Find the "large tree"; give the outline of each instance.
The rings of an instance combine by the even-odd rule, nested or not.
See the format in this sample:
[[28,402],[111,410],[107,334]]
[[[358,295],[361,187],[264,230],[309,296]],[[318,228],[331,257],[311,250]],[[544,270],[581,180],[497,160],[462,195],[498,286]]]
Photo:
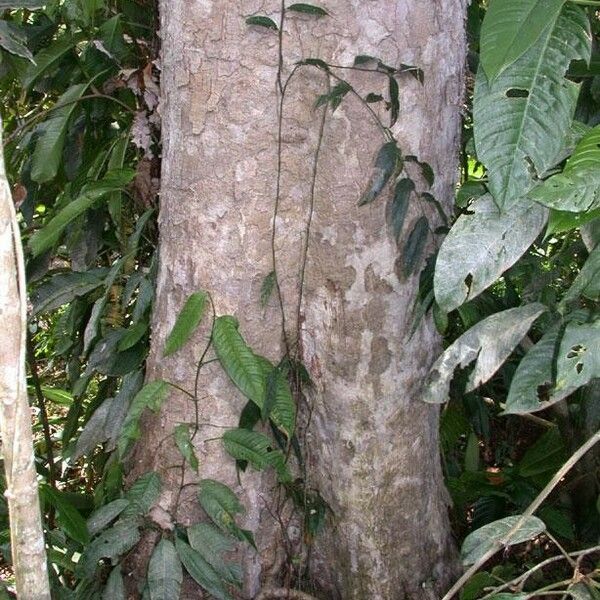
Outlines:
[[[221,434],[215,425],[235,428],[245,401],[216,362],[200,371],[196,445],[201,475],[233,486],[246,509],[245,526],[255,533],[258,549],[244,552],[244,597],[253,598],[264,588],[285,584],[294,560],[309,564],[309,589],[322,598],[436,598],[455,571],[438,452],[437,409],[420,402],[420,385],[439,349],[439,341],[426,318],[410,336],[418,278],[404,269],[406,246],[395,240],[386,221],[386,199],[357,206],[384,138],[366,106],[350,92],[334,112],[327,105],[315,108],[315,99],[346,78],[361,95],[388,93],[388,78],[378,73],[332,69],[333,77],[317,64],[300,68],[289,82],[281,103],[282,88],[297,60],[317,58],[336,65],[352,65],[357,54],[377,57],[388,65],[412,64],[423,70],[423,83],[407,74],[398,76],[400,116],[391,131],[403,153],[430,164],[436,177],[432,193],[448,208],[456,179],[465,56],[464,0],[380,0],[323,0],[327,17],[288,11],[282,33],[245,22],[250,15],[267,15],[280,24],[282,8],[277,0],[266,2],[164,0],[161,4],[163,156],[160,223],[160,261],[148,379],[167,379],[187,389],[194,388],[197,361],[209,334],[210,323],[199,330],[186,351],[164,358],[164,341],[188,294],[200,289],[211,293],[217,314],[234,314],[240,331],[255,351],[277,364],[287,352],[304,363],[314,384],[297,396],[306,490],[317,490],[330,507],[326,526],[305,551],[294,520],[269,474],[246,470],[237,481],[235,463],[213,439]],[[176,448],[166,439],[177,423],[194,421],[194,405],[185,394],[173,393],[158,417],[148,421],[135,453],[134,474],[158,469],[165,483],[159,505],[178,521],[193,522],[201,518],[192,484],[198,475],[173,469]],[[275,265],[278,282],[264,309],[260,304],[261,286]],[[407,220],[415,223],[425,210],[433,230],[437,224],[435,211],[411,201]],[[380,103],[369,106],[387,123],[385,107]],[[422,189],[427,185],[412,171]]]

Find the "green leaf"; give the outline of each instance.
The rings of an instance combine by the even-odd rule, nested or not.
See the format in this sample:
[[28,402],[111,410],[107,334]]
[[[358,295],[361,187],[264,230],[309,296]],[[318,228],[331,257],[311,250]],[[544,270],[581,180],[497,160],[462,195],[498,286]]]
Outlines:
[[206,562],[210,564],[221,579],[239,588],[242,580],[242,574],[238,565],[226,562],[223,558],[223,554],[232,550],[233,546],[233,538],[226,536],[213,526],[207,523],[199,523],[187,528],[188,539],[191,547],[199,553]]
[[122,513],[125,508],[129,505],[130,501],[121,497],[97,509],[87,520],[87,527],[90,535],[94,536],[104,529]]
[[531,446],[527,450],[517,465],[519,475],[523,477],[534,477],[541,474],[548,473],[553,474],[564,464],[565,458],[565,447],[560,433],[557,427],[553,427],[540,436],[536,442]]
[[600,208],[586,213],[577,213],[565,211],[559,211],[551,209],[549,212],[548,224],[545,236],[546,239],[555,234],[572,230],[583,226],[600,217]]
[[528,50],[538,39],[543,31],[555,23],[566,0],[493,0],[490,4],[482,25],[480,43],[480,60],[490,82],[506,67],[514,62]]
[[258,26],[277,31],[278,27],[274,21],[268,17],[264,16],[251,16],[246,19],[246,24]]
[[600,377],[600,320],[589,323],[582,323],[572,322],[568,324],[563,335],[556,361],[556,383],[553,393],[567,394],[584,385],[595,378]]
[[415,272],[422,256],[429,234],[429,226],[427,217],[421,216],[416,222],[404,246],[402,254],[402,262],[404,275],[408,277]]
[[410,179],[404,178],[395,183],[394,194],[389,210],[388,221],[390,222],[395,241],[398,241],[403,227],[410,202],[410,197],[415,188],[414,182]]
[[442,243],[436,262],[434,278],[435,297],[440,307],[449,312],[477,296],[497,280],[501,274],[516,262],[536,239],[545,224],[547,212],[544,208],[522,202],[505,211],[499,211],[489,193],[475,201],[470,207],[471,213],[460,216]]
[[513,377],[506,402],[504,414],[517,414],[530,413],[547,408],[550,404],[561,400],[564,396],[560,395],[550,396],[550,392],[554,381],[553,368],[554,358],[559,340],[559,328],[552,328],[546,332],[542,338],[533,346],[521,360]]
[[227,591],[223,582],[219,576],[208,562],[203,558],[201,554],[192,548],[186,543],[178,537],[175,538],[175,546],[180,559],[189,575],[204,589],[213,597],[219,600],[232,600],[231,596]]
[[34,233],[30,239],[29,244],[33,256],[37,256],[53,246],[59,239],[67,225],[94,205],[98,200],[111,192],[124,187],[134,176],[134,172],[130,169],[124,169],[116,172],[109,172],[102,180],[90,183],[83,188],[79,197],[68,204],[62,209],[45,225],[39,230]]
[[203,317],[206,305],[207,295],[205,292],[195,292],[189,296],[177,318],[175,323],[166,341],[165,347],[163,355],[168,356],[174,353],[182,347],[189,339],[196,329]]
[[465,471],[470,472],[477,472],[479,469],[479,440],[476,434],[472,431],[468,437],[465,455]]
[[156,546],[149,561],[147,578],[150,597],[150,600],[171,600],[179,598],[181,586],[183,579],[183,573],[178,554],[172,542],[167,539],[162,538]]
[[239,390],[249,399],[256,403],[259,407],[263,407],[266,389],[263,371],[260,361],[243,339],[238,330],[238,321],[232,316],[220,316],[215,319],[213,331],[213,345],[218,358],[224,370]]
[[145,321],[138,321],[126,330],[118,343],[117,347],[120,352],[124,351],[136,345],[141,340],[148,330],[148,323]]
[[388,84],[390,100],[390,127],[393,127],[397,120],[399,115],[399,88],[398,84],[396,80],[393,76],[388,76]]
[[350,84],[345,81],[342,81],[335,85],[330,92],[319,96],[314,106],[317,108],[325,104],[330,103],[333,112],[337,109],[346,95],[352,88]]
[[136,395],[132,401],[125,419],[118,443],[119,453],[122,458],[129,448],[132,442],[140,438],[141,432],[139,426],[139,422],[143,411],[147,408],[157,412],[169,393],[169,383],[159,380],[146,384]]
[[106,583],[101,600],[126,600],[126,594],[120,565],[117,565],[111,572]]
[[363,195],[359,202],[359,206],[367,204],[373,201],[381,192],[390,178],[397,169],[401,160],[401,155],[395,141],[391,141],[384,144],[379,150],[375,162],[371,178],[367,190]]
[[80,273],[76,272],[62,273],[55,275],[36,288],[32,296],[33,307],[32,312],[33,316],[49,312],[63,305],[73,301],[75,298],[83,296],[103,285],[105,272],[104,270],[95,270]]
[[75,35],[66,34],[56,39],[52,44],[41,49],[34,57],[35,64],[31,65],[27,71],[22,76],[22,83],[24,88],[29,88],[38,78],[57,65],[61,59],[79,43],[85,39],[85,34],[79,33]]
[[240,540],[249,542],[252,546],[256,548],[256,546],[251,532],[239,528],[235,521],[235,515],[241,513],[245,512],[243,507],[237,497],[229,487],[217,481],[209,479],[204,479],[199,482],[198,497],[200,504],[206,513],[210,518],[221,530],[232,534]]
[[129,504],[122,513],[122,517],[134,517],[146,515],[158,499],[161,487],[161,479],[158,473],[154,472],[148,472],[141,476],[134,482],[125,495],[125,499],[129,501]]
[[25,44],[26,38],[18,30],[14,29],[8,21],[0,20],[0,47],[10,53],[20,57],[25,58],[33,62],[33,56]]
[[[289,440],[294,432],[296,420],[296,405],[291,392],[289,384],[281,369],[276,368],[265,358],[257,355],[257,359],[260,365],[265,382],[265,400],[262,406],[258,405],[265,418],[268,417]],[[264,408],[268,405],[269,410],[265,411]]]
[[287,483],[293,480],[285,463],[285,458],[282,452],[273,448],[273,443],[268,437],[261,433],[244,429],[233,429],[225,432],[223,436],[223,444],[226,450],[231,456],[237,460],[244,460],[251,464],[256,470],[263,470],[271,465],[277,472],[280,482]]
[[[524,542],[533,539],[545,531],[545,524],[538,518],[533,516],[525,517],[518,515],[504,518],[484,526],[471,533],[465,538],[461,550],[461,558],[464,565],[473,564],[497,543],[501,543],[504,547]],[[516,531],[508,537],[509,532],[516,526]]]
[[313,5],[304,3],[295,3],[286,8],[287,10],[317,16],[317,17],[326,16],[329,14],[326,10],[318,6]]
[[20,9],[25,8],[30,10],[43,7],[47,2],[46,0],[0,0],[0,10],[15,9]]
[[271,271],[264,279],[261,285],[260,298],[260,305],[264,308],[269,300],[273,291],[275,287],[276,281],[276,276],[275,271]]
[[53,111],[48,119],[44,122],[42,132],[36,143],[32,158],[31,179],[38,183],[43,183],[51,180],[56,176],[62,159],[68,124],[72,114],[76,108],[79,100],[86,90],[89,83],[72,85],[58,100],[56,106],[60,107]]
[[580,85],[564,78],[571,61],[579,59],[589,60],[591,41],[587,16],[579,7],[567,4],[556,21],[546,28],[537,41],[518,59],[489,83],[482,68],[477,75],[473,105],[474,121],[474,136],[478,159],[488,168],[488,187],[499,207],[511,206],[535,185],[536,181],[560,160],[566,137],[570,129]]
[[457,367],[465,368],[475,360],[475,367],[469,378],[466,391],[472,391],[491,378],[526,334],[533,323],[546,309],[541,303],[533,303],[521,307],[505,310],[485,318],[459,337],[435,362],[427,378],[423,400],[430,403],[442,403],[446,401],[454,371]]
[[176,425],[174,432],[174,436],[175,442],[180,452],[184,458],[190,465],[193,470],[197,472],[199,464],[191,438],[190,429],[190,425],[183,423]]
[[76,508],[70,503],[65,494],[47,485],[40,486],[40,490],[43,496],[57,511],[57,520],[62,530],[72,539],[84,545],[88,543],[90,538],[86,522]]
[[530,191],[528,197],[543,205],[556,210],[575,212],[585,212],[600,209],[600,172],[597,166],[580,169],[569,173],[559,173],[547,179],[540,185]]
[[89,578],[93,577],[99,562],[102,558],[106,558],[115,561],[131,549],[139,542],[140,538],[137,523],[131,520],[126,520],[119,522],[109,529],[107,529],[86,546],[85,550],[78,564],[81,572],[84,576]]
[[589,255],[586,261],[561,302],[559,306],[564,307],[568,302],[577,300],[581,295],[593,301],[600,301],[600,246],[596,246]]

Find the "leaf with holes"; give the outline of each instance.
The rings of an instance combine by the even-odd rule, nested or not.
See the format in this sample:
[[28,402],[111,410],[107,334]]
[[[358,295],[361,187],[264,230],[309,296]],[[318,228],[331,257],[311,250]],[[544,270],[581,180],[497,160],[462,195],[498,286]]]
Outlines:
[[569,172],[564,172],[554,175],[546,180],[540,185],[531,190],[528,194],[529,198],[543,205],[556,210],[583,213],[595,210],[600,208],[600,177],[599,164]]
[[219,575],[207,561],[199,553],[177,536],[175,542],[177,553],[186,570],[195,581],[213,597],[219,600],[232,600],[231,596],[228,592],[223,581]]
[[179,598],[181,586],[183,579],[183,573],[180,561],[174,545],[170,540],[163,538],[159,542],[154,549],[148,565],[148,569],[147,578],[150,600],[170,600]]
[[249,25],[258,26],[277,31],[278,27],[274,21],[268,17],[264,16],[251,16],[246,19],[246,24]]
[[389,205],[388,221],[391,225],[394,238],[397,242],[403,228],[410,201],[410,197],[415,188],[414,182],[410,179],[406,178],[401,178],[396,184],[394,190],[394,195]]
[[519,414],[530,413],[547,408],[551,404],[562,399],[564,395],[557,394],[551,395],[554,380],[553,369],[554,358],[560,337],[558,328],[552,328],[533,346],[521,360],[513,377],[506,402],[504,414]]
[[206,292],[194,292],[188,297],[176,320],[176,321],[166,341],[163,355],[168,356],[174,353],[182,347],[189,339],[194,332],[201,321],[205,311],[207,296]]
[[493,80],[501,71],[520,57],[537,41],[543,31],[555,23],[566,0],[495,0],[490,3],[481,27],[480,50],[480,58],[482,66],[489,80]]
[[239,390],[248,398],[262,408],[265,396],[265,382],[264,373],[260,361],[243,339],[238,330],[239,324],[233,316],[220,316],[215,319],[213,331],[213,345],[218,358],[224,370]]
[[401,160],[401,154],[394,140],[384,144],[379,150],[375,162],[371,178],[367,190],[363,195],[359,202],[359,206],[367,204],[373,201],[381,192],[390,178],[399,167]]
[[404,246],[402,254],[402,262],[404,275],[408,277],[416,271],[421,259],[429,234],[429,226],[427,217],[421,216],[416,222]]
[[586,384],[591,380],[600,376],[600,320],[589,323],[582,323],[572,322],[568,324],[562,338],[556,361],[556,383],[553,393],[569,393]]
[[423,400],[430,403],[444,403],[447,399],[451,381],[456,367],[465,368],[475,361],[475,366],[468,380],[466,391],[470,392],[490,379],[504,362],[527,333],[535,320],[547,309],[541,303],[533,303],[494,314],[482,320],[459,337],[435,362],[426,380]]
[[296,3],[287,7],[287,10],[316,16],[318,17],[327,16],[328,12],[324,9],[318,6],[310,4],[302,3]]
[[442,243],[435,266],[434,287],[437,302],[445,311],[450,312],[481,293],[497,280],[499,276],[517,261],[535,240],[545,224],[547,212],[543,207],[522,202],[514,206],[508,211],[499,211],[489,194],[476,200],[470,207],[471,213],[460,216]]
[[235,429],[226,431],[222,438],[224,447],[229,454],[237,460],[248,461],[256,470],[262,470],[270,466],[274,468],[278,475],[280,482],[287,483],[291,481],[291,476],[287,467],[283,453],[279,450],[274,449],[272,440],[263,434],[245,429]]
[[590,60],[591,40],[587,15],[578,7],[567,3],[557,19],[545,29],[534,44],[519,58],[504,69],[490,84],[482,68],[477,75],[473,103],[475,144],[478,158],[488,168],[488,187],[499,207],[511,206],[535,185],[537,180],[560,160],[567,135],[570,129],[580,86],[564,77],[572,60]]
[[174,436],[175,442],[180,452],[193,470],[197,472],[199,464],[191,438],[190,429],[191,425],[183,423],[176,425],[174,432]]
[[[533,539],[545,531],[545,524],[538,518],[533,516],[525,517],[518,515],[504,518],[488,524],[478,529],[467,536],[464,541],[461,550],[461,558],[464,565],[474,564],[489,550],[493,548],[496,544],[500,544],[500,548],[524,542]],[[509,535],[514,528],[513,534]]]

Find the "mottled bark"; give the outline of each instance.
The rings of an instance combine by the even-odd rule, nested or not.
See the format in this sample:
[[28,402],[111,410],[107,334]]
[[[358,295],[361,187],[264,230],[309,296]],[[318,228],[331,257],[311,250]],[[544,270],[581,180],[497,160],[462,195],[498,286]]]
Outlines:
[[25,368],[26,327],[27,327],[25,277],[20,235],[5,169],[0,135],[0,330],[3,334],[0,349],[0,424],[2,443],[2,455],[6,480],[6,496],[8,505],[11,539],[12,562],[14,567],[17,594],[19,598],[35,600],[50,600],[44,536],[42,526],[32,439],[31,412],[28,401]]
[[[297,345],[316,385],[305,399],[312,419],[304,440],[311,487],[318,488],[333,510],[331,521],[311,552],[310,574],[313,592],[323,598],[426,598],[446,583],[454,564],[438,455],[437,410],[419,402],[419,386],[440,346],[430,324],[425,322],[410,340],[408,334],[418,277],[404,278],[395,264],[400,253],[385,224],[386,198],[360,208],[356,205],[383,137],[363,106],[350,95],[326,122],[319,164],[300,319],[297,323],[302,253],[310,209],[312,161],[318,141],[320,112],[314,109],[315,98],[327,89],[324,73],[305,67],[291,82],[284,106],[281,199],[276,224],[275,248],[290,343]],[[280,309],[274,297],[264,311],[259,305],[260,286],[272,268],[270,236],[276,182],[278,34],[244,24],[247,16],[264,13],[279,21],[278,0],[202,0],[191,4],[184,0],[162,1],[163,172],[160,223],[160,262],[149,378],[164,377],[189,388],[207,330],[199,332],[189,349],[169,359],[162,358],[163,342],[187,294],[199,288],[212,292],[218,313],[237,315],[243,334],[256,351],[276,361],[283,355]],[[408,76],[400,80],[400,118],[393,131],[404,152],[430,162],[436,174],[435,195],[448,205],[457,171],[457,155],[465,53],[464,0],[324,0],[320,3],[331,15],[323,19],[289,14],[283,37],[284,77],[301,58],[317,57],[339,65],[351,64],[358,53],[377,56],[389,64],[414,63],[424,70],[425,85]],[[246,597],[254,598],[272,568],[281,527],[273,517],[273,484],[269,475],[246,473],[238,487],[233,462],[223,455],[218,443],[204,441],[220,432],[206,424],[198,438],[202,477],[214,477],[235,487],[247,508],[246,526],[257,531],[260,553],[246,553]],[[179,479],[166,443],[158,456],[154,450],[177,422],[190,421],[190,400],[173,394],[159,418],[149,423],[133,471],[160,468],[172,489],[162,495],[162,506],[172,511]],[[235,427],[244,401],[215,363],[202,372],[200,421]],[[343,71],[360,93],[386,93],[388,81],[375,74]],[[198,514],[192,488],[183,490],[176,518],[194,520]],[[417,206],[408,215],[412,223],[422,214]]]

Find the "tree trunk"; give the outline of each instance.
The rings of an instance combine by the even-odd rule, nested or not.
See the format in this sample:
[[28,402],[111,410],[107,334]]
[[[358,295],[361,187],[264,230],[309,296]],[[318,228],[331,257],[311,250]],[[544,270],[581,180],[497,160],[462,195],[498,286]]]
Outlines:
[[[160,224],[160,262],[149,378],[165,378],[187,388],[193,387],[195,365],[207,336],[206,328],[198,333],[188,350],[163,359],[163,343],[187,295],[200,288],[212,293],[218,314],[234,314],[247,341],[259,353],[278,363],[288,347],[306,364],[315,386],[302,398],[300,421],[310,488],[317,489],[331,508],[329,523],[310,549],[309,590],[323,598],[434,598],[448,581],[454,566],[438,452],[436,409],[419,402],[419,387],[440,345],[429,322],[424,322],[411,339],[409,332],[418,276],[404,277],[398,263],[401,252],[386,224],[387,193],[367,207],[356,206],[384,138],[364,105],[349,93],[334,113],[328,112],[321,136],[322,108],[315,109],[315,98],[327,91],[327,74],[313,66],[300,69],[288,85],[281,115],[281,173],[274,248],[283,312],[275,293],[264,310],[259,303],[262,282],[273,268],[271,230],[278,177],[278,68],[282,63],[282,82],[301,58],[319,58],[336,65],[352,65],[355,55],[375,55],[389,65],[412,64],[424,69],[424,85],[408,75],[399,78],[400,116],[392,131],[402,150],[430,163],[436,176],[433,194],[449,207],[456,175],[465,54],[464,0],[378,0],[322,0],[330,16],[320,17],[287,12],[281,64],[277,32],[244,23],[248,15],[265,14],[280,22],[279,2],[162,0],[163,167]],[[303,553],[290,545],[295,526],[277,518],[275,488],[269,475],[247,472],[237,488],[246,507],[246,527],[255,530],[260,553],[245,553],[245,597],[252,598],[266,585],[282,585],[277,546],[286,537],[288,553]],[[236,427],[244,401],[216,363],[201,372],[200,434],[197,439],[201,474],[236,487],[235,465],[210,438],[220,435],[214,425]],[[192,486],[178,494],[181,478],[173,471],[169,443],[162,443],[176,423],[191,420],[189,399],[173,394],[159,417],[149,423],[135,457],[134,473],[157,467],[168,484],[160,502],[182,522],[196,520],[198,510]],[[386,76],[338,69],[363,97],[369,92],[387,94]],[[409,211],[409,229],[422,213],[419,205]],[[385,123],[390,117],[383,108],[374,108]],[[286,339],[282,337],[282,311],[285,315]],[[426,209],[434,228],[436,213]]]

